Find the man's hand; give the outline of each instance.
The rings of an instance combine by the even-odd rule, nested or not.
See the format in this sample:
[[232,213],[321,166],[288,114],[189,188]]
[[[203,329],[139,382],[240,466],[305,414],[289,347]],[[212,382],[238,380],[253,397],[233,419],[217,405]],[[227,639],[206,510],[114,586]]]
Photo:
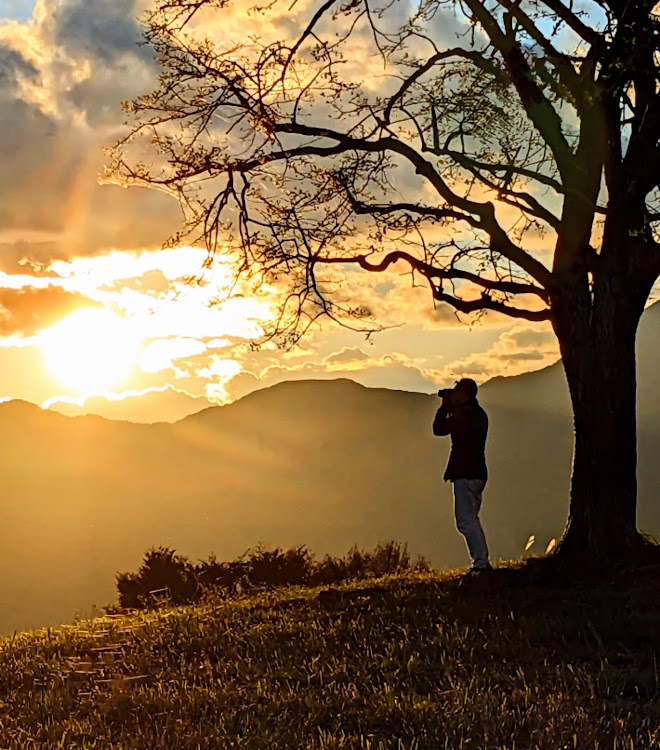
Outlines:
[[441,389],[438,392],[438,396],[443,400],[443,406],[451,407],[452,396],[453,394],[453,389]]
[[450,434],[450,429],[451,425],[447,423],[451,415],[450,412],[450,405],[448,404],[446,399],[444,399],[442,405],[437,411],[433,425],[433,434],[437,436],[444,436]]

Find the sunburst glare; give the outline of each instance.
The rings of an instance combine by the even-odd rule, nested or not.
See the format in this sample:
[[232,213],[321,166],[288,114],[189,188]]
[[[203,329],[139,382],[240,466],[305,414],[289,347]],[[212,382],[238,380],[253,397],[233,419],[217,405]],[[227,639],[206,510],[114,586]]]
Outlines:
[[130,375],[135,366],[139,347],[139,340],[127,321],[102,308],[84,308],[74,312],[44,333],[41,345],[46,364],[52,375],[64,386],[81,394],[94,392],[120,384]]

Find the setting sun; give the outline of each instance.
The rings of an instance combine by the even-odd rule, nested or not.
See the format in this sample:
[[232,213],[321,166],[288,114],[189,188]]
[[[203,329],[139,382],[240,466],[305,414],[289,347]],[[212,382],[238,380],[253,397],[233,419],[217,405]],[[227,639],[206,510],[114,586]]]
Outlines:
[[135,364],[139,342],[127,322],[111,312],[98,308],[84,308],[73,313],[45,332],[42,347],[46,363],[51,373],[64,386],[75,390],[82,394],[97,391],[120,383],[127,378]]

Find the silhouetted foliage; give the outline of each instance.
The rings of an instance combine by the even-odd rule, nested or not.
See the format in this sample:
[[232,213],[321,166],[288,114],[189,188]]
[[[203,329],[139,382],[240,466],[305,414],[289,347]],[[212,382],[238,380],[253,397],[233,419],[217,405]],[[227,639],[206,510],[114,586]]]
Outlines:
[[175,551],[162,546],[148,550],[138,573],[123,573],[117,575],[117,586],[120,597],[120,603],[122,607],[143,609],[164,600],[176,604],[199,600],[200,586],[194,567],[186,557],[175,553]]
[[372,552],[353,546],[344,557],[325,556],[319,561],[304,545],[286,550],[278,547],[270,549],[260,546],[248,550],[235,561],[220,562],[214,555],[196,564],[166,547],[153,548],[148,551],[137,573],[121,573],[116,576],[120,608],[147,609],[163,603],[172,604],[194,603],[210,594],[233,596],[255,588],[271,588],[293,585],[327,585],[350,579],[358,579],[402,572],[408,570],[429,570],[428,562],[421,556],[412,562],[406,545],[395,541],[378,544]]

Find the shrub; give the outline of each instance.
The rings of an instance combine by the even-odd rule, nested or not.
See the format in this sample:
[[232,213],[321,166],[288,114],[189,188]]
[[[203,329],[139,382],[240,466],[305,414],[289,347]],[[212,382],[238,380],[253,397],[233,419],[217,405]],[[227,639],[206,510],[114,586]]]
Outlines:
[[310,552],[303,546],[284,551],[280,548],[268,550],[260,546],[253,550],[248,550],[249,570],[247,575],[252,586],[261,586],[272,587],[284,585],[303,585],[308,583],[314,566],[314,559]]
[[119,595],[119,603],[121,607],[142,609],[151,607],[165,601],[175,604],[180,604],[197,601],[201,593],[201,586],[193,566],[187,558],[166,547],[158,547],[148,550],[137,574],[125,573],[117,575],[117,587]]
[[412,565],[406,544],[389,541],[378,545],[372,553],[353,546],[344,557],[325,556],[319,562],[305,546],[287,549],[258,547],[249,549],[234,561],[221,562],[213,555],[207,560],[194,564],[187,558],[166,547],[153,548],[148,551],[137,573],[121,573],[116,576],[120,608],[149,609],[165,602],[177,605],[199,601],[202,596],[213,593],[229,596],[254,588],[272,588],[289,585],[327,585],[350,579],[357,579],[400,572],[411,569],[429,569],[428,562],[420,556]]

